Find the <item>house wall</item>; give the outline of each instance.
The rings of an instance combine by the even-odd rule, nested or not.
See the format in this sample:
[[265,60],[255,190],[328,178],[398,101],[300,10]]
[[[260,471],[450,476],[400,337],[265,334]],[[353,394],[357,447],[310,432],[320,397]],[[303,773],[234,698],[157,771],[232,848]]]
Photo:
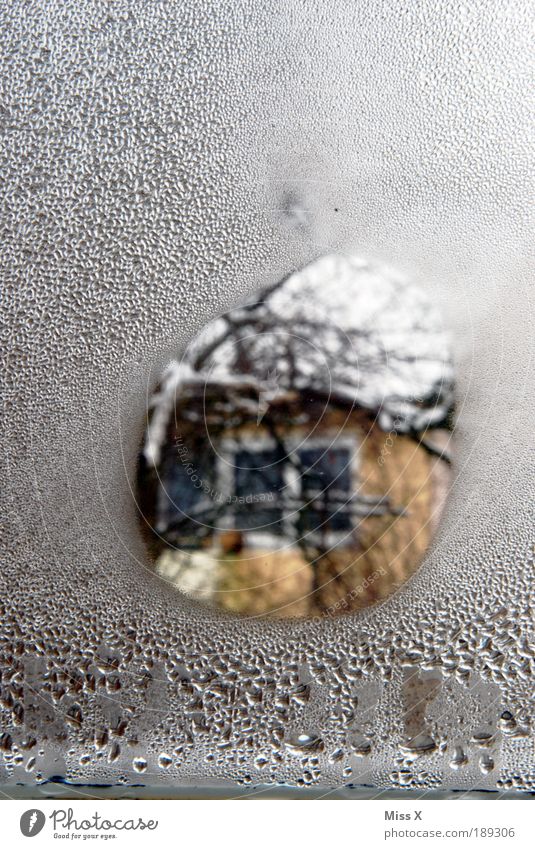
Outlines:
[[360,545],[361,553],[357,561],[359,576],[376,576],[370,590],[370,601],[386,597],[418,568],[432,536],[433,504],[436,485],[434,470],[435,462],[431,456],[412,439],[405,435],[390,436],[376,427],[369,433],[362,455],[362,487],[367,494],[387,494],[394,506],[405,508],[405,515],[372,517],[363,521],[360,532]]
[[[277,550],[262,550],[246,544],[238,555],[227,557],[220,572],[220,585],[224,591],[220,598],[220,605],[235,612],[262,613],[270,611],[278,615],[333,615],[362,607],[386,597],[407,579],[420,565],[436,524],[435,504],[440,502],[438,464],[444,487],[444,463],[433,458],[410,437],[384,433],[359,411],[348,416],[344,410],[328,410],[313,435],[330,441],[335,434],[340,442],[353,441],[358,450],[358,463],[353,463],[353,487],[364,495],[388,496],[393,506],[405,508],[404,516],[371,516],[362,520],[355,535],[347,544],[339,544],[318,560],[313,568],[295,545]],[[292,444],[307,436],[309,428],[293,427],[288,440]],[[258,428],[252,427],[233,435],[246,439],[247,431],[258,439]]]

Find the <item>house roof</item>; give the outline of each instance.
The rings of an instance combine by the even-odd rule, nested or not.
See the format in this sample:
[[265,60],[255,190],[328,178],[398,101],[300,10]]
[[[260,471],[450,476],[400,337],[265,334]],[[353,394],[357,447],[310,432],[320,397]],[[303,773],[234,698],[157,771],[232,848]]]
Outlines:
[[270,408],[299,399],[316,398],[335,406],[360,409],[375,417],[384,431],[413,432],[444,425],[453,405],[452,378],[453,374],[449,339],[439,315],[421,289],[410,284],[389,269],[369,264],[355,256],[326,256],[268,289],[253,301],[209,323],[194,340],[181,360],[174,360],[168,366],[152,399],[152,413],[144,448],[146,460],[158,464],[169,417],[178,404],[192,415],[207,409],[206,404],[234,405],[258,419]]

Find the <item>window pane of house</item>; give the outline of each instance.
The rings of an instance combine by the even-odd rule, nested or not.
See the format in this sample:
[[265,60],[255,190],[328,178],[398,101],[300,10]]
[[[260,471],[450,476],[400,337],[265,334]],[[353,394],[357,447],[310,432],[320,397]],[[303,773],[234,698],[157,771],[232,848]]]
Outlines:
[[351,480],[350,451],[346,448],[324,446],[301,449],[298,453],[302,469],[301,482],[301,494],[303,502],[303,508],[301,512],[301,526],[304,531],[317,529],[320,534],[331,531],[349,531],[352,525],[349,500],[351,493]]
[[253,529],[266,533],[280,533],[282,514],[281,500],[284,485],[283,478],[283,469],[280,452],[275,449],[259,450],[258,451],[240,450],[235,454],[235,494],[238,500],[233,506],[235,526],[237,530]]
[[169,544],[179,544],[181,548],[192,546],[196,547],[199,543],[199,538],[205,526],[213,521],[214,513],[214,503],[203,487],[207,480],[207,471],[202,470],[198,463],[194,468],[189,464],[182,462],[174,446],[168,446],[161,467],[158,484],[156,527],[160,535]]

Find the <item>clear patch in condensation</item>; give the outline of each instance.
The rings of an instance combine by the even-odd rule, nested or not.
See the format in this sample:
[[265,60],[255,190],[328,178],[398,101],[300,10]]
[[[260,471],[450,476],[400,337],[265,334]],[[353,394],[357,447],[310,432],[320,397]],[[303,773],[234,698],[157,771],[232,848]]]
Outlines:
[[419,567],[436,529],[450,484],[453,413],[453,368],[448,336],[425,292],[388,269],[352,256],[326,256],[266,289],[249,302],[207,324],[182,355],[168,365],[149,404],[147,428],[139,460],[137,497],[143,531],[156,573],[189,596],[222,610],[250,616],[307,617],[342,614],[372,604],[390,595]]

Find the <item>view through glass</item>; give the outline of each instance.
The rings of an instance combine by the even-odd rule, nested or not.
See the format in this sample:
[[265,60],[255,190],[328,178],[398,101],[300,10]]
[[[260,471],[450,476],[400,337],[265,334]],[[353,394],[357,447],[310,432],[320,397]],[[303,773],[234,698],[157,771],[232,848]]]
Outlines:
[[370,605],[394,592],[419,566],[437,527],[450,484],[453,413],[453,372],[449,339],[437,312],[422,289],[407,282],[390,269],[374,266],[354,256],[327,256],[269,287],[257,297],[206,325],[181,358],[169,363],[151,400],[138,470],[138,501],[142,529],[157,574],[193,598],[227,611],[251,616],[304,617],[341,614]]

